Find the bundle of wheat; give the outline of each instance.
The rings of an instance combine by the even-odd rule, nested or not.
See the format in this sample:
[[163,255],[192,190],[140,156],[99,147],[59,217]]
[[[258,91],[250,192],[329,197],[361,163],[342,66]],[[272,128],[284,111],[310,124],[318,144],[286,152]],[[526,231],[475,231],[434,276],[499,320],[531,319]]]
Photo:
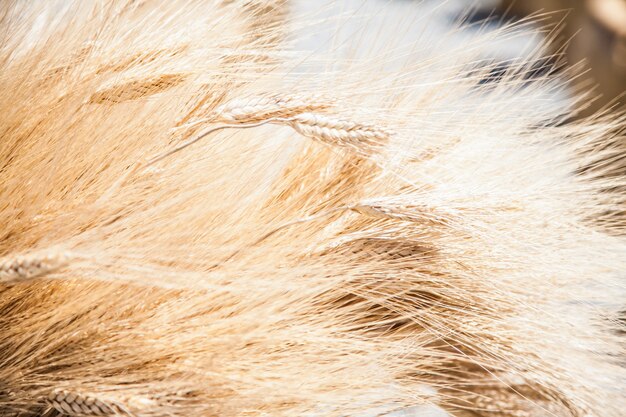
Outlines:
[[[348,416],[385,415],[422,405],[435,405],[456,416],[620,416],[624,407],[623,324],[617,317],[623,302],[626,253],[620,191],[624,179],[604,175],[623,163],[611,142],[624,119],[608,115],[564,125],[570,110],[544,104],[563,83],[545,76],[531,79],[525,76],[542,57],[540,51],[518,63],[495,82],[483,83],[490,66],[480,66],[481,51],[495,40],[514,35],[515,27],[477,35],[461,45],[415,39],[406,45],[385,44],[382,52],[372,43],[352,57],[335,48],[327,54],[301,54],[288,41],[305,25],[279,1],[124,1],[72,2],[61,1],[0,3],[0,197],[0,414],[4,416]],[[328,18],[345,30],[354,13]],[[418,15],[412,23],[428,21],[428,15]],[[309,15],[309,30],[320,20]]]

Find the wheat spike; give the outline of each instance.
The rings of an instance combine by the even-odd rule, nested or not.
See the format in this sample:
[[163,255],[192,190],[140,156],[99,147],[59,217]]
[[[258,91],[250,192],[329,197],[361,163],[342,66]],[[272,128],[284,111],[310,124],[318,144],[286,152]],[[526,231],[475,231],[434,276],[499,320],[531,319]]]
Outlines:
[[317,96],[293,95],[273,95],[269,96],[258,96],[241,99],[234,99],[216,109],[217,121],[228,123],[254,123],[271,119],[281,119],[290,118],[305,112],[318,111],[330,107],[332,103]]
[[3,258],[0,262],[0,283],[9,284],[34,278],[53,272],[66,265],[69,261],[70,255],[61,251],[60,253],[34,254],[30,254]]
[[373,125],[363,124],[319,114],[311,113],[302,113],[291,118],[286,122],[291,126],[299,133],[304,136],[334,145],[363,149],[361,148],[364,146],[380,147],[389,139],[392,134],[390,130]]
[[450,220],[447,217],[437,213],[431,207],[411,205],[380,202],[364,202],[350,207],[351,210],[363,215],[375,218],[419,223],[427,222],[435,224],[448,225]]
[[65,390],[53,390],[45,400],[51,406],[63,415],[80,417],[95,416],[111,416],[115,415],[128,416],[133,416],[122,403],[116,401],[102,398],[96,395],[79,393]]
[[116,83],[110,86],[107,86],[97,91],[90,97],[89,102],[98,104],[117,103],[138,99],[165,91],[181,83],[186,79],[185,74],[163,74],[156,76],[138,78],[120,83]]
[[381,257],[395,259],[399,259],[423,256],[426,256],[434,252],[433,248],[423,244],[424,243],[409,240],[403,241],[395,239],[381,238],[355,238],[353,239],[346,239],[331,243],[315,253],[322,256],[334,253],[348,254],[366,257]]

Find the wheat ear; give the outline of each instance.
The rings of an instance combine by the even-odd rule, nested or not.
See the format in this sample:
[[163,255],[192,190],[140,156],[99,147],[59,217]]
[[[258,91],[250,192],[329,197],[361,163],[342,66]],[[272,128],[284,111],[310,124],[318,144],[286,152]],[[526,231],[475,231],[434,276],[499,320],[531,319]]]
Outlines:
[[134,79],[127,81],[106,86],[97,91],[90,97],[89,102],[98,104],[117,103],[133,100],[159,93],[171,88],[183,82],[186,78],[185,74],[163,74],[146,78]]
[[7,257],[0,260],[0,283],[10,284],[44,275],[52,272],[68,264],[70,259],[70,255],[64,252],[55,252],[44,254],[28,254],[11,257]]
[[294,129],[304,136],[334,145],[363,149],[364,145],[370,147],[382,147],[392,134],[390,130],[374,125],[358,123],[351,121],[313,113],[302,113],[284,121]]
[[[399,220],[409,222],[422,222],[427,221],[444,225],[448,223],[447,219],[433,212],[433,210],[427,207],[423,207],[402,205],[387,205],[380,203],[363,203],[336,207],[314,215],[296,219],[283,224],[273,229],[247,247],[251,247],[257,245],[277,233],[292,226],[321,219],[329,216],[338,212],[352,211],[364,216],[384,219]],[[359,239],[359,243],[369,242],[378,243],[384,242],[389,246],[394,243],[399,247],[394,249],[393,254],[401,256],[408,256],[416,252],[415,245],[409,245],[405,242],[400,242],[406,247],[400,247],[397,241],[382,239]],[[227,257],[222,263],[229,261],[244,249],[239,249]],[[389,250],[380,251],[383,253],[389,254]]]
[[210,111],[208,117],[198,118],[189,122],[177,126],[176,130],[192,127],[196,125],[209,122],[233,125],[242,124],[240,125],[252,124],[278,118],[282,119],[292,117],[300,113],[325,110],[335,104],[333,101],[316,95],[270,95],[268,96],[253,96],[241,99],[234,99],[218,107],[214,110]]
[[234,99],[217,108],[215,112],[216,116],[216,121],[227,123],[254,123],[270,119],[287,119],[303,113],[323,110],[333,105],[333,102],[320,96],[290,95],[281,96],[277,95],[269,96],[258,96],[241,99]]
[[112,416],[116,415],[129,416],[133,415],[124,405],[117,401],[109,399],[102,398],[96,395],[73,392],[65,390],[53,390],[45,400],[47,404],[51,406],[63,415],[80,417],[93,416]]
[[351,210],[365,216],[382,219],[396,220],[408,222],[419,223],[428,222],[443,225],[449,225],[449,218],[435,212],[432,207],[388,203],[370,202],[365,202],[350,206]]

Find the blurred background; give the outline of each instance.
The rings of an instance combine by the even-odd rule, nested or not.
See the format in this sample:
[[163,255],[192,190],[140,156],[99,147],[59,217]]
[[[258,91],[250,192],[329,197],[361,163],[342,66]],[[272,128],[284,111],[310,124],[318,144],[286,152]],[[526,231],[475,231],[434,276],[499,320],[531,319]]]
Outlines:
[[583,87],[593,86],[595,95],[600,96],[580,115],[584,115],[608,106],[626,110],[626,25],[626,0],[481,0],[478,4],[473,19],[496,18],[505,21],[525,19],[530,16],[539,17],[542,23],[553,28],[554,42],[552,46],[554,54],[564,50],[568,66],[583,62],[583,72],[576,81]]
[[[311,36],[299,36],[307,40],[297,45],[300,50],[336,49],[338,44],[354,44],[359,42],[365,51],[375,44],[382,45],[410,44],[417,39],[421,40],[420,48],[425,49],[430,44],[440,46],[443,38],[450,42],[446,47],[451,50],[467,44],[477,35],[491,32],[513,23],[519,24],[515,35],[502,37],[486,46],[481,55],[485,62],[493,62],[493,68],[484,83],[497,81],[519,62],[540,50],[548,56],[531,69],[528,79],[558,73],[566,76],[553,78],[570,81],[562,96],[553,91],[548,99],[557,102],[566,98],[573,91],[588,93],[576,106],[576,111],[570,120],[590,115],[602,109],[626,110],[626,0],[314,0],[291,0],[292,10],[311,19],[330,17],[353,11],[368,18],[350,20],[350,27],[328,25],[325,30],[312,29]],[[385,31],[378,31],[370,37],[360,29],[365,27],[390,28]],[[542,50],[546,37],[550,46],[546,52]]]

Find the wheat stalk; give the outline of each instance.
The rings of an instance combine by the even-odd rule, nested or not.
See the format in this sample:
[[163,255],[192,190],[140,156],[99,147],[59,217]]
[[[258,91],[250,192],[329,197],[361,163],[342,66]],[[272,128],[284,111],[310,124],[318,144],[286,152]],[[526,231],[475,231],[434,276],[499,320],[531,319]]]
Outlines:
[[0,260],[0,283],[13,283],[38,277],[52,272],[68,264],[70,259],[70,255],[64,252],[55,252],[44,254],[29,254],[5,258]]
[[44,401],[63,415],[80,417],[93,416],[111,416],[115,415],[132,416],[132,414],[124,405],[117,401],[103,398],[97,395],[80,393],[64,390],[53,390]]
[[[429,222],[444,225],[448,225],[448,219],[434,213],[433,209],[425,206],[384,204],[372,202],[372,203],[363,202],[358,204],[335,207],[314,215],[296,219],[283,224],[273,229],[255,241],[249,246],[255,246],[279,232],[292,226],[317,220],[327,217],[338,212],[352,211],[364,216],[410,222]],[[377,238],[362,238],[342,243],[358,244],[362,247],[368,247],[378,254],[388,254],[398,256],[409,256],[428,250],[424,245],[418,247],[416,243],[406,241],[402,242],[396,240]],[[230,260],[244,249],[236,251],[222,262],[226,262]],[[380,249],[376,246],[385,246]],[[323,249],[322,254],[327,252]],[[336,247],[340,245],[332,245]]]
[[184,74],[177,73],[173,74],[163,74],[156,76],[139,78],[107,86],[97,91],[90,97],[89,102],[98,104],[113,103],[118,103],[131,100],[135,100],[143,97],[153,95],[169,89],[179,84],[185,80],[186,76]]
[[418,220],[418,217],[405,206],[400,206],[394,207],[392,206],[374,203],[365,203],[357,205],[351,207],[352,210],[360,214],[371,217],[383,219],[390,219],[410,222],[414,222]]

